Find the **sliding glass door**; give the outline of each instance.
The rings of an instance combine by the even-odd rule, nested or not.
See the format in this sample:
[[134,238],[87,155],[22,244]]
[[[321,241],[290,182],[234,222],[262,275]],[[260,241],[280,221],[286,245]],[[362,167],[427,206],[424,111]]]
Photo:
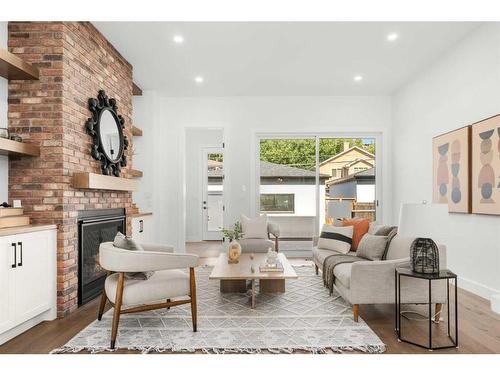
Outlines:
[[304,256],[310,255],[313,243],[313,237],[318,234],[323,223],[334,224],[343,218],[367,218],[371,221],[376,220],[375,145],[375,138],[342,138],[317,136],[303,137],[274,137],[259,136],[259,211],[269,216],[269,220],[279,224],[281,235],[281,249],[289,255]]
[[316,216],[316,142],[314,137],[308,138],[260,138],[260,178],[259,195],[260,212],[269,216],[269,220],[279,225],[281,238],[280,247],[281,251],[292,251],[296,254],[302,254],[307,255],[312,250],[312,239],[315,232]]

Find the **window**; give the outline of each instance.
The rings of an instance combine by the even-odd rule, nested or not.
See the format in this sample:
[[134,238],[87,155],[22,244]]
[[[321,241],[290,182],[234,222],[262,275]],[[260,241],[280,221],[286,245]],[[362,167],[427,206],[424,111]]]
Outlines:
[[294,213],[295,209],[294,204],[294,194],[260,194],[260,204],[261,212],[266,212],[289,213]]

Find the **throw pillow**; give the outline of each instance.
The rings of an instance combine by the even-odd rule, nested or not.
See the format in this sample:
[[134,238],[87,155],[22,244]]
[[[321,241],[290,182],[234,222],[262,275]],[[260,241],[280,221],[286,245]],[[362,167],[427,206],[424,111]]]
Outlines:
[[385,252],[387,241],[387,236],[383,236],[368,234],[364,235],[359,244],[356,256],[364,258],[371,260],[381,260]]
[[[120,232],[118,232],[115,237],[113,244],[114,246],[125,250],[136,251],[144,251],[143,247],[138,243],[131,238],[126,236]],[[149,271],[145,272],[125,272],[125,278],[131,280],[148,280],[154,273],[154,271]]]
[[377,235],[384,236],[388,236],[391,231],[396,228],[397,230],[397,227],[395,226],[384,225],[380,227],[379,227],[374,234]]
[[343,226],[353,226],[352,247],[352,251],[356,251],[359,243],[364,235],[368,232],[369,226],[369,219],[345,219],[341,222]]
[[398,233],[398,229],[397,227],[393,227],[395,228],[388,234],[387,238],[387,242],[386,247],[384,253],[382,257],[382,260],[386,260],[388,251],[390,246],[391,242]]
[[370,234],[375,234],[383,225],[379,223],[374,221],[369,223],[369,229],[367,233]]
[[125,235],[120,232],[118,232],[115,237],[113,244],[116,247],[127,250],[131,250],[135,251],[137,250],[142,251],[144,250],[140,244],[136,242],[130,237],[125,236]]
[[251,219],[246,216],[242,214],[241,217],[241,225],[244,238],[267,239],[268,238],[267,229],[267,215],[261,215],[260,217]]
[[322,249],[333,250],[341,253],[346,254],[350,251],[352,242],[353,228],[352,226],[348,227],[336,227],[332,225],[324,224],[319,238],[317,247]]

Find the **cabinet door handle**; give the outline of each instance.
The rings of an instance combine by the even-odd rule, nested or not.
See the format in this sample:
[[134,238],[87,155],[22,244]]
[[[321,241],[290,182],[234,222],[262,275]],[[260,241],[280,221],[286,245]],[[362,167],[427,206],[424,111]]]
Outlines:
[[23,267],[23,246],[22,242],[18,242],[18,243],[20,250],[20,261],[17,265],[21,267],[22,265]]
[[17,259],[17,245],[16,243],[12,243],[11,246],[13,246],[14,250],[14,261],[12,265],[11,264],[11,268],[15,268],[18,266],[16,265]]
[[143,224],[143,220],[140,220],[139,223],[140,224],[139,233],[143,233],[144,229]]

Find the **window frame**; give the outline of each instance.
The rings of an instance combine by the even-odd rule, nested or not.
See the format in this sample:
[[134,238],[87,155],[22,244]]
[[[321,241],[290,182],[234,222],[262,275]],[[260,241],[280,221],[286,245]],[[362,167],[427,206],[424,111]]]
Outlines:
[[[260,213],[273,214],[295,214],[295,193],[260,193],[259,198],[260,207],[259,208]],[[262,207],[262,196],[274,196],[275,199],[277,195],[278,196],[289,196],[293,199],[291,199],[292,205],[292,210],[285,211],[283,210],[263,210]],[[276,199],[273,200],[276,201]]]

